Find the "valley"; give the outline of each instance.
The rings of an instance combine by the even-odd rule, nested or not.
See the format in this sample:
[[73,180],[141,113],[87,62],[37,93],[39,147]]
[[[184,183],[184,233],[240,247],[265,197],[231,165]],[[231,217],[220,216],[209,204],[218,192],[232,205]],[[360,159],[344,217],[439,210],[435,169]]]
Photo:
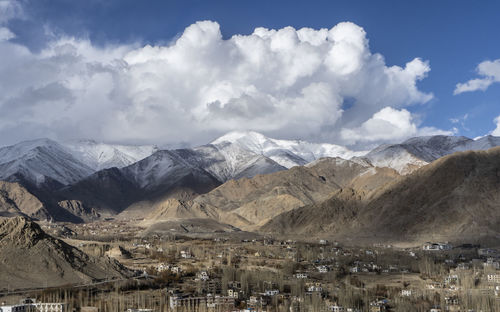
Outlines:
[[[71,147],[48,140],[39,140],[0,149],[0,167],[5,168],[0,185],[0,249],[3,255],[1,262],[0,295],[3,301],[14,303],[24,297],[64,302],[68,309],[98,308],[102,311],[151,309],[155,311],[337,311],[429,311],[434,307],[482,309],[497,309],[500,302],[499,261],[500,197],[500,139],[493,137],[474,139],[441,136],[414,138],[399,144],[380,146],[369,152],[354,152],[339,146],[270,139],[254,132],[228,134],[206,145],[190,149],[162,150],[155,147],[113,147],[93,142]],[[107,151],[101,163],[95,157],[96,151]],[[28,260],[18,264],[19,257]]]

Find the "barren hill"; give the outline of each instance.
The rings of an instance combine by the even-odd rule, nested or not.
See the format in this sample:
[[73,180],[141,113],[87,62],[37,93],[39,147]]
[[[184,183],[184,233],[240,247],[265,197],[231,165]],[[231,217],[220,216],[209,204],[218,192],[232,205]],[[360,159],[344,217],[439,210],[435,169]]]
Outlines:
[[435,238],[444,238],[453,239],[461,237],[472,237],[497,235],[500,228],[500,148],[494,148],[487,151],[461,152],[442,158],[420,169],[409,175],[395,180],[380,189],[369,192],[362,192],[346,189],[333,195],[330,199],[322,203],[303,207],[281,214],[262,227],[263,231],[286,233],[318,234],[356,238],[367,238],[385,240],[429,240]]
[[86,254],[74,247],[45,233],[37,224],[23,217],[0,218],[0,267],[0,288],[29,288],[69,284],[88,283],[95,279],[103,279],[123,277],[130,272],[115,261],[108,258],[97,259]]
[[41,219],[45,219],[49,217],[49,214],[44,204],[36,197],[25,189],[24,187],[17,183],[6,182],[0,181],[0,216],[14,216],[23,215]]
[[340,158],[324,158],[305,166],[297,166],[285,171],[281,171],[269,174],[229,181],[208,193],[199,196],[192,200],[182,201],[168,200],[156,205],[154,211],[147,217],[146,224],[161,220],[180,219],[187,217],[213,219],[246,230],[254,230],[281,213],[303,206],[321,202],[325,200],[334,192],[349,185],[364,190],[370,190],[384,184],[399,176],[394,170],[374,168],[368,164],[344,160]]

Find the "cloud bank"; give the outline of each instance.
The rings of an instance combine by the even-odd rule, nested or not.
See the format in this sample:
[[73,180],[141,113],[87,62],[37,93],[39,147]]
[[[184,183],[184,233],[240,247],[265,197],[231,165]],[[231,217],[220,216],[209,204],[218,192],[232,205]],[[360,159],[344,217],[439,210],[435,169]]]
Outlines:
[[458,83],[454,91],[454,95],[460,94],[466,92],[479,91],[485,91],[491,84],[495,83],[500,82],[500,59],[493,61],[485,61],[479,64],[476,69],[477,74],[482,77],[473,79],[472,79],[464,83]]
[[235,35],[227,39],[222,38],[219,24],[211,21],[202,21],[191,25],[174,41],[167,45],[113,45],[99,47],[84,39],[65,37],[52,41],[40,53],[34,53],[22,45],[9,41],[14,35],[8,29],[0,31],[0,108],[0,140],[11,141],[44,136],[63,140],[77,137],[94,138],[105,141],[133,143],[165,143],[188,142],[194,144],[204,143],[216,136],[232,130],[256,130],[279,138],[299,138],[353,145],[364,142],[374,143],[405,138],[413,135],[443,133],[435,128],[420,128],[417,119],[405,107],[430,101],[434,95],[419,90],[416,83],[430,72],[429,63],[418,58],[411,60],[403,66],[387,66],[382,55],[370,51],[367,37],[364,29],[350,22],[341,23],[330,29],[291,28],[274,29],[256,28],[251,35]]

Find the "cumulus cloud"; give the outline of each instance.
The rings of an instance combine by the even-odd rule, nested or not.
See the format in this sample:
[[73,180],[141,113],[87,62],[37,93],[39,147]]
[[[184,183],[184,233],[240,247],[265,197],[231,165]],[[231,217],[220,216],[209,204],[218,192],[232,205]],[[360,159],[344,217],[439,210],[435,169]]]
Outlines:
[[494,121],[496,124],[496,129],[492,131],[491,135],[496,136],[500,136],[500,116],[498,116],[498,117],[494,119]]
[[229,130],[256,130],[276,137],[299,138],[353,144],[359,142],[393,140],[425,132],[440,133],[437,129],[419,127],[406,107],[429,101],[434,95],[418,90],[417,83],[430,72],[429,63],[418,58],[411,60],[403,66],[387,66],[382,55],[370,51],[365,31],[354,23],[344,22],[329,29],[291,28],[273,29],[257,28],[250,35],[235,35],[228,39],[223,39],[218,22],[202,21],[188,26],[177,40],[168,45],[118,45],[99,47],[84,39],[60,38],[51,42],[40,53],[33,53],[24,46],[7,41],[0,41],[0,83],[0,138],[14,140],[43,136],[59,139],[86,137],[115,142],[170,143],[180,142],[203,143]]
[[484,91],[492,84],[500,81],[500,59],[493,61],[485,61],[479,64],[476,69],[477,73],[481,78],[472,79],[464,83],[458,83],[454,91],[455,95],[465,92],[479,91]]
[[453,131],[444,131],[430,127],[425,127],[419,128],[414,118],[408,110],[404,109],[399,110],[390,107],[386,107],[374,114],[371,118],[364,122],[359,127],[353,128],[346,128],[342,129],[341,134],[342,138],[348,142],[351,140],[352,142],[373,142],[380,141],[401,140],[412,136],[431,135],[441,134],[448,135],[452,135]]

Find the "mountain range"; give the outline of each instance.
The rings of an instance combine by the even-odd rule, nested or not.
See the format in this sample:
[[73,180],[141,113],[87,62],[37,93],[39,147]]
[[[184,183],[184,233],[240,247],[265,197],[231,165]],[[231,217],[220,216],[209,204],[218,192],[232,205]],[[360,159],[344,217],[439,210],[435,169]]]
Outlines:
[[[421,173],[440,164],[448,157],[466,157],[459,152],[488,150],[500,145],[500,138],[491,136],[474,139],[464,137],[444,136],[415,137],[398,144],[386,144],[369,151],[353,151],[339,145],[314,143],[297,140],[276,140],[255,132],[231,132],[205,145],[193,148],[163,150],[153,146],[112,145],[86,140],[59,143],[48,139],[28,141],[0,149],[0,215],[7,216],[19,215],[41,220],[86,222],[109,216],[127,219],[142,217],[144,226],[153,226],[160,221],[206,219],[219,228],[227,228],[224,224],[244,230],[283,233],[334,233],[345,235],[352,233],[340,222],[331,223],[331,217],[346,221],[353,232],[360,223],[374,233],[383,232],[365,224],[360,216],[369,215],[368,211],[381,211],[394,217],[393,211],[412,205],[409,198],[401,200],[400,191],[386,191],[396,189],[396,185],[410,185],[405,192],[414,196],[418,186],[428,175]],[[454,187],[466,187],[464,193],[473,186],[464,182]],[[441,183],[448,184],[443,173]],[[491,158],[483,158],[484,162],[491,162]],[[366,220],[376,220],[375,215]],[[323,216],[315,221],[314,216]],[[461,170],[458,166],[450,169]],[[400,211],[403,216],[408,212]]]

